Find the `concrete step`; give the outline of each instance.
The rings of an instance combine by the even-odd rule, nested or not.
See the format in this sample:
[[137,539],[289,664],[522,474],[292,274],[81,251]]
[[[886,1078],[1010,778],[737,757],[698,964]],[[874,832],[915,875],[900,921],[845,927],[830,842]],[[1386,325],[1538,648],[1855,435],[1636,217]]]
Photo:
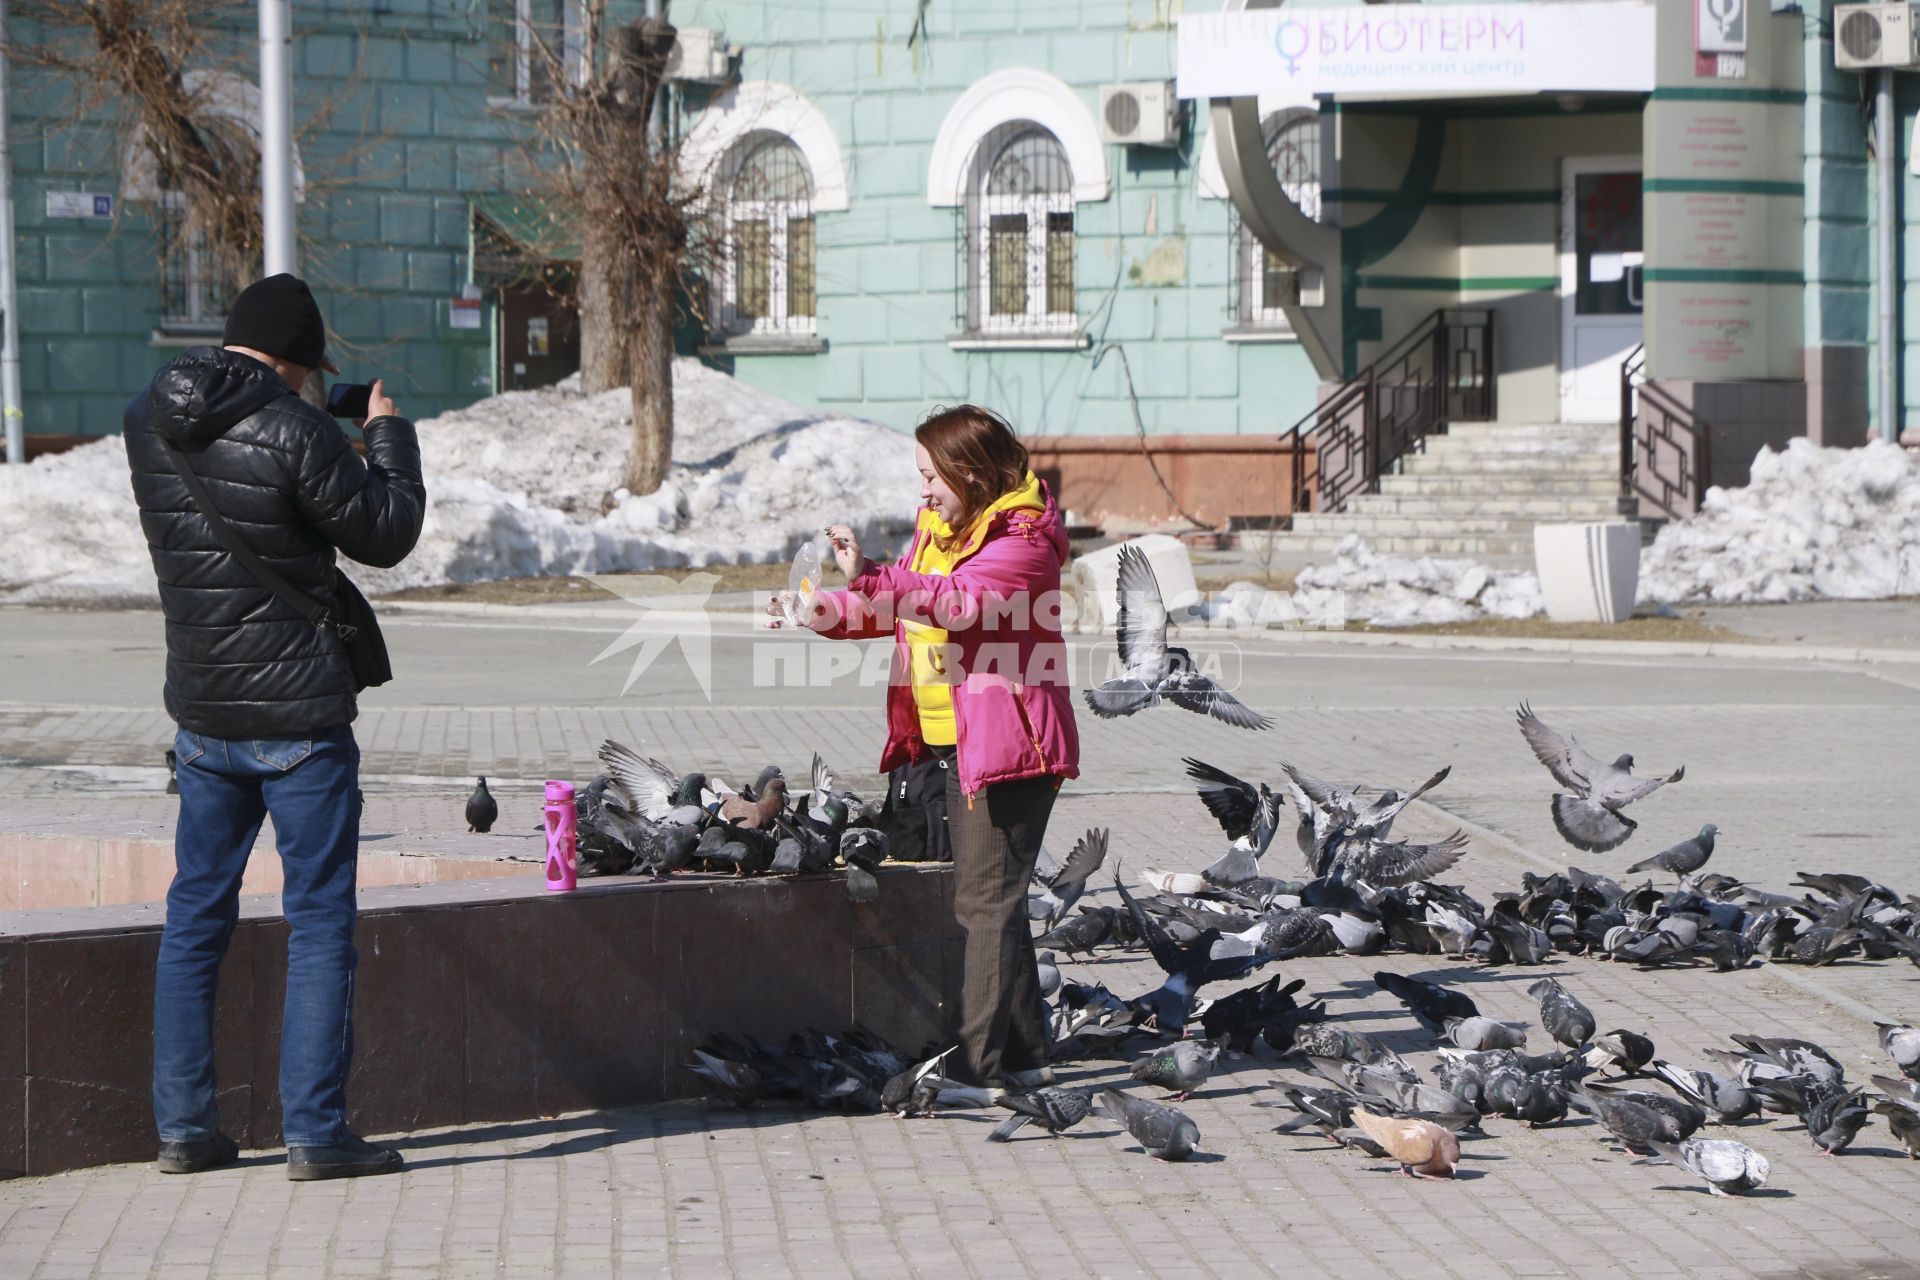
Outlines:
[[1417,473],[1381,476],[1380,491],[1383,495],[1412,496],[1468,496],[1495,499],[1513,496],[1521,497],[1612,498],[1618,491],[1618,475],[1596,476],[1529,475],[1525,474],[1493,476],[1428,474]]
[[1356,514],[1400,515],[1441,520],[1478,516],[1541,521],[1607,520],[1616,514],[1616,500],[1612,495],[1570,496],[1475,495],[1465,494],[1440,496],[1424,494],[1382,494],[1358,494],[1347,502],[1344,512]]
[[1489,423],[1452,423],[1442,438],[1460,440],[1526,441],[1538,440],[1572,440],[1593,443],[1618,442],[1618,427],[1614,424],[1526,424],[1493,422]]
[[[1366,538],[1368,544],[1375,552],[1414,556],[1466,557],[1530,564],[1533,556],[1533,542],[1530,534],[1524,537],[1493,535],[1447,536],[1412,536],[1390,535]],[[1279,534],[1274,541],[1274,556],[1309,560],[1330,557],[1347,535],[1295,532]]]
[[1401,460],[1401,474],[1462,477],[1481,476],[1523,477],[1527,476],[1560,477],[1618,476],[1619,464],[1617,457],[1596,454],[1540,455],[1460,455],[1435,451],[1409,455]]
[[1439,519],[1405,515],[1340,512],[1325,514],[1305,513],[1295,518],[1295,531],[1305,533],[1355,533],[1370,540],[1377,536],[1411,536],[1430,533],[1436,536],[1530,535],[1536,521],[1522,518],[1462,517]]
[[1617,457],[1617,446],[1611,442],[1599,444],[1575,440],[1546,440],[1513,442],[1482,439],[1463,439],[1442,436],[1429,438],[1423,453],[1432,456],[1503,458]]

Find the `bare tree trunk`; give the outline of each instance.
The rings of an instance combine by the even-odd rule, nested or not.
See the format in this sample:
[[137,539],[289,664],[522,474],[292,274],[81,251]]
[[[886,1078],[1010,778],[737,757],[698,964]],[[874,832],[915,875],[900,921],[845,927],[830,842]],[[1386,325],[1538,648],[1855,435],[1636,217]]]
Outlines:
[[624,273],[619,266],[623,261],[613,228],[589,218],[586,225],[577,294],[581,337],[581,372],[583,392],[595,394],[633,383],[633,345],[629,320],[620,314],[624,301],[633,294],[628,282],[615,278]]
[[641,303],[632,335],[632,379],[633,431],[624,484],[635,495],[647,495],[659,489],[666,479],[672,454],[674,401],[672,383],[673,338],[672,325],[673,294],[670,285],[644,289],[635,295]]

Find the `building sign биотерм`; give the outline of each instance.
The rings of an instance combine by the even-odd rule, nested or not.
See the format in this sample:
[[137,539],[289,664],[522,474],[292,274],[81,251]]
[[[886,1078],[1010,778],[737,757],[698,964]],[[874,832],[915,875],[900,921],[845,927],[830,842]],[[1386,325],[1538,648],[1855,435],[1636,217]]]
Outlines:
[[1293,7],[1180,17],[1178,33],[1178,95],[1186,99],[1257,95],[1265,103],[1310,105],[1318,95],[1364,95],[1415,98],[1445,93],[1649,92],[1654,84],[1654,9],[1648,4],[1532,3],[1523,5],[1367,6],[1334,9]]

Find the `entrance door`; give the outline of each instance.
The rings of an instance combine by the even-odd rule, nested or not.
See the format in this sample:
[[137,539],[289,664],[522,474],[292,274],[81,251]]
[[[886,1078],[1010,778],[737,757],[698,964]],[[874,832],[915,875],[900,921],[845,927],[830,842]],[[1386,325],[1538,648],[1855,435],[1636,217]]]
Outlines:
[[1639,157],[1570,159],[1564,162],[1560,227],[1561,305],[1561,421],[1592,422],[1616,420],[1619,410],[1619,365],[1642,338],[1643,266],[1641,164]]
[[507,285],[499,290],[500,324],[500,364],[495,385],[499,391],[544,387],[555,383],[580,369],[579,330],[575,309],[555,297],[551,291],[536,285]]

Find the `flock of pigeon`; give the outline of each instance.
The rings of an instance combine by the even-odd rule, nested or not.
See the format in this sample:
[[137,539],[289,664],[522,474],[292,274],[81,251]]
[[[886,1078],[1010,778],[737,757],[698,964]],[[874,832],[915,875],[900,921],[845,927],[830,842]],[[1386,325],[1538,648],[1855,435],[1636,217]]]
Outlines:
[[[1117,906],[1080,902],[1112,843],[1107,830],[1088,830],[1062,862],[1043,854],[1029,897],[1055,1064],[1099,1057],[1129,1062],[1127,1080],[1006,1092],[956,1086],[941,1075],[947,1051],[906,1054],[862,1030],[835,1037],[807,1031],[779,1047],[740,1037],[714,1037],[687,1064],[717,1099],[743,1106],[781,1097],[819,1106],[919,1116],[942,1106],[998,1106],[1012,1113],[989,1137],[1004,1143],[1029,1124],[1055,1135],[1098,1113],[1118,1123],[1151,1156],[1178,1161],[1199,1148],[1198,1125],[1175,1105],[1204,1084],[1226,1052],[1296,1067],[1306,1079],[1273,1084],[1295,1116],[1279,1129],[1309,1127],[1415,1177],[1450,1177],[1460,1162],[1460,1139],[1498,1117],[1541,1128],[1584,1113],[1625,1150],[1693,1172],[1718,1196],[1762,1186],[1769,1175],[1767,1158],[1737,1140],[1700,1134],[1705,1125],[1733,1126],[1769,1114],[1796,1116],[1823,1155],[1842,1153],[1876,1112],[1911,1156],[1920,1160],[1920,1028],[1881,1023],[1879,1040],[1901,1075],[1872,1075],[1871,1089],[1849,1085],[1839,1060],[1810,1041],[1734,1036],[1735,1049],[1705,1049],[1693,1064],[1662,1057],[1648,1036],[1629,1028],[1600,1029],[1591,1011],[1555,976],[1529,984],[1551,1051],[1529,1053],[1530,1026],[1485,1017],[1463,989],[1382,970],[1373,977],[1434,1039],[1439,1059],[1427,1077],[1380,1040],[1330,1024],[1325,1000],[1298,1001],[1304,981],[1275,975],[1211,1001],[1201,992],[1293,958],[1401,950],[1492,966],[1545,964],[1558,953],[1649,967],[1741,968],[1763,961],[1820,965],[1845,957],[1920,961],[1920,901],[1855,875],[1802,873],[1784,895],[1704,870],[1715,849],[1715,826],[1628,867],[1638,885],[1574,867],[1547,877],[1530,873],[1485,906],[1459,887],[1434,883],[1467,852],[1464,834],[1427,844],[1394,839],[1392,826],[1410,803],[1448,778],[1443,768],[1411,790],[1331,784],[1284,763],[1278,784],[1252,783],[1193,758],[1186,774],[1226,838],[1227,850],[1201,873],[1144,872],[1138,895],[1116,874]],[[1636,780],[1630,755],[1603,762],[1520,707],[1520,734],[1562,789],[1549,801],[1557,829],[1580,849],[1614,849],[1636,831],[1628,807],[1684,773]],[[1127,997],[1062,975],[1067,960],[1143,946],[1162,972],[1159,986]],[[1294,876],[1269,875],[1263,865],[1289,803],[1300,864]],[[832,789],[816,765],[814,797]],[[1622,1086],[1642,1076],[1668,1090]],[[1130,1089],[1164,1089],[1158,1102]]]
[[[1006,1091],[958,1085],[941,1074],[953,1046],[908,1054],[862,1028],[835,1035],[808,1030],[779,1045],[715,1034],[684,1065],[718,1101],[746,1108],[772,1098],[839,1110],[925,1116],[941,1106],[1000,1107],[1012,1113],[989,1137],[1007,1143],[1029,1124],[1056,1135],[1097,1113],[1119,1124],[1153,1157],[1185,1160],[1201,1143],[1197,1124],[1174,1105],[1205,1084],[1224,1052],[1297,1067],[1305,1082],[1275,1082],[1293,1130],[1306,1126],[1417,1178],[1451,1177],[1461,1161],[1460,1133],[1481,1134],[1490,1117],[1547,1127],[1582,1112],[1627,1151],[1692,1172],[1717,1196],[1761,1187],[1771,1174],[1767,1158],[1735,1139],[1695,1135],[1770,1114],[1796,1116],[1822,1155],[1843,1153],[1876,1112],[1912,1158],[1920,1159],[1920,1028],[1880,1022],[1880,1044],[1902,1074],[1870,1076],[1875,1094],[1848,1084],[1840,1061],[1810,1041],[1733,1035],[1736,1049],[1703,1048],[1704,1067],[1661,1058],[1649,1036],[1625,1027],[1601,1031],[1591,1011],[1555,976],[1528,985],[1552,1051],[1528,1053],[1529,1026],[1486,1017],[1460,988],[1382,970],[1372,976],[1434,1040],[1438,1059],[1427,1077],[1380,1040],[1329,1024],[1325,1000],[1297,1001],[1305,980],[1274,977],[1211,1000],[1201,990],[1294,958],[1403,951],[1489,965],[1541,966],[1557,953],[1648,967],[1744,968],[1759,961],[1822,966],[1847,957],[1920,963],[1920,900],[1855,875],[1802,873],[1782,895],[1706,869],[1718,836],[1714,825],[1624,869],[1637,885],[1578,868],[1522,880],[1484,905],[1459,887],[1435,882],[1468,851],[1464,832],[1426,843],[1393,839],[1396,818],[1450,775],[1444,767],[1412,789],[1331,784],[1283,762],[1278,783],[1253,783],[1191,757],[1185,773],[1227,839],[1227,849],[1200,873],[1144,872],[1142,897],[1115,876],[1119,905],[1079,905],[1110,847],[1108,831],[1088,830],[1062,863],[1042,854],[1029,899],[1054,1063],[1099,1057],[1129,1061],[1128,1084],[1164,1090],[1159,1102],[1112,1082]],[[886,845],[881,804],[848,793],[815,754],[807,790],[793,792],[776,766],[737,791],[701,772],[680,774],[611,740],[598,753],[607,770],[578,794],[582,873],[668,875],[681,869],[791,875],[846,866],[849,898],[873,902]],[[1118,647],[1123,673],[1084,693],[1099,717],[1129,716],[1163,702],[1251,730],[1272,725],[1209,679],[1168,639],[1170,616],[1145,556],[1129,546],[1120,550]],[[1631,754],[1603,761],[1522,706],[1519,734],[1559,788],[1548,801],[1555,830],[1583,853],[1618,849],[1638,828],[1626,810],[1686,773],[1637,778]],[[1144,946],[1164,980],[1133,997],[1063,977],[1059,959]],[[1297,875],[1268,875],[1263,864],[1292,804]],[[498,813],[482,779],[468,805],[469,824],[485,831]],[[1670,1092],[1621,1087],[1635,1077],[1658,1079]]]

